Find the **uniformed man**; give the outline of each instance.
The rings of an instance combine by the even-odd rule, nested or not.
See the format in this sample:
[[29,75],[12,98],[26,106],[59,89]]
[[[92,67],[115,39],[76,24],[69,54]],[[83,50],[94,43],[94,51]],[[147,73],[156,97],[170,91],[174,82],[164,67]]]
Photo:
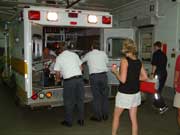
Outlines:
[[90,83],[92,91],[93,97],[93,106],[94,114],[90,119],[94,121],[101,121],[102,119],[107,120],[108,118],[109,107],[108,98],[108,93],[107,80],[107,76],[106,72],[108,71],[107,65],[108,61],[108,58],[105,52],[99,50],[99,44],[95,42],[94,41],[91,47],[91,51],[85,55],[85,56],[82,60],[83,62],[87,62],[89,69],[90,79]]
[[63,95],[65,112],[65,119],[61,124],[65,126],[70,127],[72,126],[72,116],[75,105],[77,105],[78,113],[78,121],[77,121],[80,126],[83,126],[84,124],[84,85],[82,77],[82,70],[81,66],[82,62],[77,54],[68,50],[63,50],[65,49],[64,44],[61,44],[59,47],[59,51],[60,53],[58,57],[56,58],[56,62],[54,68],[54,69],[56,72],[56,80],[57,82],[61,81],[60,79],[60,75],[62,75],[63,79],[63,87],[64,87],[63,91]]
[[161,94],[167,78],[167,72],[166,68],[167,64],[167,58],[166,54],[163,53],[161,49],[162,45],[163,44],[159,41],[158,41],[154,43],[154,48],[155,50],[153,54],[151,63],[152,65],[152,74],[151,72],[152,76],[153,76],[157,75],[158,77],[159,82],[158,93],[160,94],[159,98],[155,98],[158,96],[155,96],[154,101],[154,106],[158,108],[159,108],[159,110],[161,114],[168,110],[168,108],[166,104],[165,104]]

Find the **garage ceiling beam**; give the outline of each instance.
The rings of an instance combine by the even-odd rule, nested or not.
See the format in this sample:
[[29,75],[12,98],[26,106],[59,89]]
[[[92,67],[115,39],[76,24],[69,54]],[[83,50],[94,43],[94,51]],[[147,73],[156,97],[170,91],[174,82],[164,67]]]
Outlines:
[[70,4],[69,0],[66,0],[67,6],[71,5]]
[[77,0],[70,3],[69,0],[66,0],[67,4],[66,8],[69,8],[78,3],[80,0]]
[[14,13],[15,12],[11,12],[1,11],[0,9],[0,14],[2,14],[13,15]]

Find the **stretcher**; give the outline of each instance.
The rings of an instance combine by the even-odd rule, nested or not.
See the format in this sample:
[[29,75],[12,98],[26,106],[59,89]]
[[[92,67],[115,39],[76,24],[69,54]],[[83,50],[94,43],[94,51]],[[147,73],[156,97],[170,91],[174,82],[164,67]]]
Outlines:
[[157,88],[158,90],[159,83],[158,79],[154,79],[156,78],[152,79],[148,79],[147,81],[141,81],[140,84],[140,91],[143,92],[153,94],[157,93]]

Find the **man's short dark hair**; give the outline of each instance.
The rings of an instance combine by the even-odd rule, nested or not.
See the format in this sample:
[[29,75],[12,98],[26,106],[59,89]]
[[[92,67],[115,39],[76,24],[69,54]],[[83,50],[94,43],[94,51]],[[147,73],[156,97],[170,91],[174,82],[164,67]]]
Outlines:
[[159,47],[157,48],[161,48],[162,44],[160,41],[156,41],[154,44],[154,46]]
[[60,53],[64,51],[65,50],[65,46],[64,42],[60,42],[59,44],[58,42],[58,52]]
[[99,51],[100,47],[100,46],[98,42],[97,41],[93,41],[92,45],[90,46],[94,49],[98,49]]

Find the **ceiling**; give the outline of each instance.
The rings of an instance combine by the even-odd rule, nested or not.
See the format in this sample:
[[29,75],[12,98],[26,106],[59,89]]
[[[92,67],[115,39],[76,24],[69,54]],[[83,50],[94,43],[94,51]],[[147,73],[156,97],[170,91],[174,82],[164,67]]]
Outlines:
[[10,20],[14,16],[18,8],[21,8],[25,6],[31,5],[40,6],[40,5],[47,6],[52,6],[68,8],[82,9],[91,10],[107,11],[111,11],[110,12],[119,7],[123,5],[138,0],[0,0],[0,22],[5,22],[3,21]]

